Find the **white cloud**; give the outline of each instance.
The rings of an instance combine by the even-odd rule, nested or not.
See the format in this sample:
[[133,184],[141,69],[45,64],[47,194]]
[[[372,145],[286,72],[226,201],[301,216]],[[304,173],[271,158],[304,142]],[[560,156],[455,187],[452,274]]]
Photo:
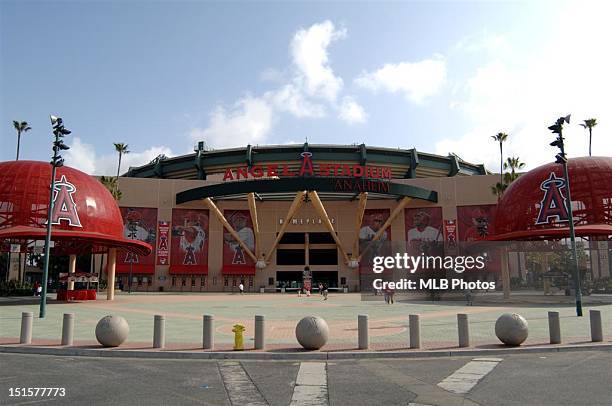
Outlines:
[[446,138],[436,143],[436,152],[443,154],[453,151],[466,160],[485,163],[489,169],[499,171],[499,147],[489,137],[500,131],[509,133],[510,137],[504,148],[504,156],[518,156],[531,168],[553,160],[556,150],[548,145],[554,138],[547,128],[560,116],[572,113],[572,123],[565,128],[566,150],[569,157],[588,155],[588,132],[578,125],[582,120],[592,117],[598,118],[599,125],[594,129],[593,142],[593,155],[612,155],[612,138],[605,136],[611,132],[609,98],[612,93],[612,81],[608,73],[612,70],[612,60],[607,53],[601,50],[608,48],[608,38],[612,37],[612,28],[607,18],[612,7],[607,3],[586,2],[582,3],[571,3],[556,16],[556,28],[541,47],[528,54],[509,48],[493,54],[490,60],[478,69],[463,87],[464,97],[454,101],[455,108],[465,113],[471,124],[471,129],[461,137]]
[[291,113],[298,118],[320,118],[325,116],[325,107],[320,104],[310,102],[300,90],[300,89],[291,84],[288,84],[275,91],[267,92],[264,96],[278,111]]
[[63,153],[66,165],[82,171],[89,174],[95,173],[95,167],[96,163],[95,156],[95,151],[92,145],[83,143],[79,137],[75,137],[67,143],[71,148]]
[[296,82],[302,84],[304,89],[309,96],[321,97],[329,101],[335,101],[343,85],[343,80],[334,74],[329,62],[328,48],[333,41],[347,37],[345,29],[337,30],[332,22],[328,20],[319,24],[315,24],[307,29],[300,29],[294,36],[290,48],[294,65],[297,70]]
[[352,97],[346,95],[343,99],[341,104],[339,108],[339,113],[338,117],[349,124],[361,123],[366,122],[367,116],[362,106],[355,101]]
[[223,148],[244,146],[248,144],[254,144],[263,143],[271,131],[274,117],[272,106],[265,99],[248,96],[237,101],[229,110],[222,106],[218,106],[211,114],[209,126],[205,129],[195,128],[191,130],[190,135],[194,141],[205,140],[208,145],[214,148]]
[[[118,160],[118,153],[110,153],[98,155],[91,144],[83,143],[79,137],[75,137],[69,145],[71,150],[66,151],[64,155],[66,165],[75,168],[92,175],[116,175]],[[148,163],[159,155],[163,154],[169,157],[174,155],[170,148],[162,146],[153,146],[144,151],[138,152],[133,151],[122,156],[121,173],[125,173],[132,165],[134,167],[143,165]],[[111,143],[108,149],[112,151],[114,148]]]
[[407,99],[415,103],[421,103],[427,98],[437,93],[441,88],[446,78],[446,63],[444,58],[440,55],[436,55],[432,58],[416,62],[403,62],[396,64],[385,64],[382,68],[370,73],[364,72],[354,81],[358,86],[376,92],[381,90],[393,93],[403,93]]

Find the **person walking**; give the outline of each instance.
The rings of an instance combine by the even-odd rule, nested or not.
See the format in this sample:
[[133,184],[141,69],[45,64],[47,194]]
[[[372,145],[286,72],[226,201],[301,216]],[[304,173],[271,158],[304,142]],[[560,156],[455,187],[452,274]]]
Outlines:
[[243,282],[240,282],[239,287],[240,296],[241,295],[243,295],[244,291],[244,286]]
[[320,295],[323,295],[323,285],[320,281],[318,284],[318,287]]
[[327,300],[328,298],[328,288],[327,284],[324,284],[322,290],[323,294],[322,292],[324,299],[322,300]]

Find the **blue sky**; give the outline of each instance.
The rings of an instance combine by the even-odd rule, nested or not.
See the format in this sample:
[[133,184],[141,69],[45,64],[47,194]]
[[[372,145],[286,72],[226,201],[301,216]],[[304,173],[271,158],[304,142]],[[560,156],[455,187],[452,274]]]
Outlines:
[[612,155],[609,119],[612,115],[609,47],[611,6],[603,2],[171,2],[156,1],[44,2],[3,0],[0,4],[1,160],[13,160],[17,143],[11,120],[27,120],[34,129],[22,137],[21,159],[47,160],[50,153],[49,113],[60,115],[73,133],[66,141],[72,148],[66,155],[66,163],[93,174],[113,174],[117,163],[112,142],[125,142],[131,147],[124,166],[145,164],[159,154],[178,155],[188,153],[199,138],[215,148],[261,144],[304,143],[366,143],[370,145],[410,148],[446,155],[450,152],[495,170],[499,151],[489,136],[501,131],[511,134],[506,150],[533,167],[551,160],[553,153],[546,128],[559,116],[572,112],[574,120],[567,133],[569,156],[584,156],[588,150],[587,135],[577,123],[585,118],[598,117],[593,146],[599,155]]

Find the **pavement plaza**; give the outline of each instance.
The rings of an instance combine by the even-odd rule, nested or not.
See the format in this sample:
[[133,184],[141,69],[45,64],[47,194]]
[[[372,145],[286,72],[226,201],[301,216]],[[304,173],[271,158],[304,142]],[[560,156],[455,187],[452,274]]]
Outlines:
[[590,342],[589,308],[602,311],[604,342],[612,342],[612,304],[599,303],[587,304],[584,309],[585,317],[576,317],[572,303],[558,304],[477,303],[467,307],[463,301],[435,302],[399,299],[393,306],[380,301],[362,301],[359,294],[331,294],[326,302],[318,295],[298,297],[294,294],[253,294],[209,293],[205,294],[121,293],[111,303],[102,298],[95,301],[71,302],[49,302],[46,319],[38,319],[38,305],[32,302],[0,302],[0,344],[14,344],[18,342],[22,311],[34,312],[33,345],[59,345],[63,313],[74,312],[76,319],[74,345],[96,345],[95,327],[99,319],[108,314],[121,315],[128,321],[130,328],[129,337],[122,347],[131,348],[150,348],[153,334],[153,316],[160,313],[166,315],[166,348],[171,349],[198,349],[202,345],[202,314],[212,314],[215,318],[215,336],[216,350],[231,349],[233,341],[232,326],[237,323],[245,326],[245,348],[253,347],[254,315],[264,315],[266,319],[266,343],[271,350],[295,349],[299,347],[294,334],[296,324],[303,316],[316,315],[323,317],[330,326],[330,338],[326,350],[355,350],[357,342],[357,315],[365,314],[369,315],[369,329],[371,348],[377,350],[399,350],[408,347],[408,314],[421,314],[422,346],[427,349],[441,349],[457,347],[457,313],[469,314],[471,343],[473,347],[489,348],[498,346],[499,342],[495,336],[494,327],[497,317],[506,312],[518,312],[529,321],[529,336],[524,346],[544,344],[549,341],[547,311],[559,311],[561,319],[563,344]]

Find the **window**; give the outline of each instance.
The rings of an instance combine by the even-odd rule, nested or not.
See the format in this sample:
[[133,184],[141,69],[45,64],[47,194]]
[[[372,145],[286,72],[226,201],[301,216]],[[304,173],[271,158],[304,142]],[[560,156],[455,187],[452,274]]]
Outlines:
[[172,286],[176,286],[176,277],[173,276],[172,279],[171,284]]
[[346,285],[346,277],[341,277],[341,281],[340,284],[342,285]]
[[312,233],[309,233],[309,243],[312,244],[335,244],[333,237],[330,233],[324,232],[316,232]]
[[310,265],[338,265],[338,260],[337,249],[309,249],[309,261]]
[[253,276],[249,276],[249,287],[253,287],[254,280]]
[[154,278],[147,278],[147,286],[152,286],[152,279]]
[[269,286],[273,286],[274,284],[274,279],[275,278],[272,277],[268,278],[268,284]]
[[200,280],[200,285],[201,287],[205,287],[206,285],[206,277],[201,277]]
[[232,286],[235,287],[237,286],[237,281],[235,277],[233,278],[232,279]]
[[181,286],[186,286],[186,278],[183,277],[181,282]]
[[191,287],[195,287],[196,285],[196,281],[195,277],[192,277],[191,280]]
[[303,265],[305,261],[305,249],[277,249],[276,255],[276,259],[277,265]]
[[224,286],[227,287],[229,286],[229,279],[228,277],[224,277]]
[[284,233],[279,242],[279,244],[304,244],[305,242],[305,233]]

